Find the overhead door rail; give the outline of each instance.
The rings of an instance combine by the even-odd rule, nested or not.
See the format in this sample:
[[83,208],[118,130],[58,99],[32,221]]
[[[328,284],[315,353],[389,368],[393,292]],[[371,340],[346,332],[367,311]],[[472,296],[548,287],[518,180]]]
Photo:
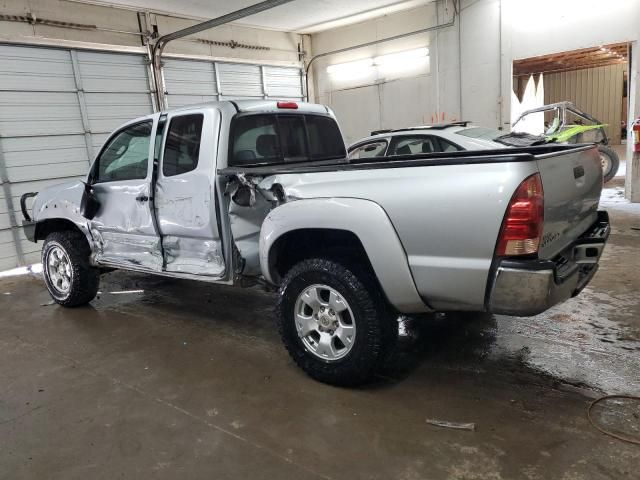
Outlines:
[[155,43],[153,47],[152,56],[153,71],[159,109],[166,109],[167,105],[164,82],[161,69],[162,67],[162,54],[167,44],[171,41],[238,20],[293,1],[294,0],[265,0],[265,1],[195,25],[161,36]]

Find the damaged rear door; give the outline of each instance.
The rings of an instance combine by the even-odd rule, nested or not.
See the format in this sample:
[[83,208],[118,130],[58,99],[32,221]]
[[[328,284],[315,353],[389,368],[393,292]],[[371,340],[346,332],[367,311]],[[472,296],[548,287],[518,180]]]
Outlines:
[[214,175],[217,149],[217,141],[220,125],[220,112],[212,109],[199,110],[195,109],[180,111],[167,116],[162,152],[157,172],[155,191],[155,203],[157,224],[161,236],[164,262],[163,270],[169,272],[222,277],[225,272],[225,267],[216,208]]

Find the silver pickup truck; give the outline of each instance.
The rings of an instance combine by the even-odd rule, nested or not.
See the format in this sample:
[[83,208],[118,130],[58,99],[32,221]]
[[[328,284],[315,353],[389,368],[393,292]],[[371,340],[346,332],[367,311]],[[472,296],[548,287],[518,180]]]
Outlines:
[[[535,315],[578,293],[593,276],[609,233],[608,216],[597,210],[603,178],[596,147],[557,145],[476,152],[467,151],[368,159],[348,159],[340,130],[330,109],[318,104],[268,101],[223,101],[155,114],[133,120],[113,133],[97,156],[85,181],[70,182],[22,197],[25,232],[31,241],[43,240],[42,259],[45,284],[56,303],[70,307],[88,303],[97,295],[100,273],[113,268],[230,285],[264,282],[279,288],[276,317],[283,342],[296,363],[315,379],[334,384],[358,384],[368,379],[382,363],[397,334],[397,315],[440,311],[480,311],[523,316]],[[36,195],[30,215],[25,202]]]

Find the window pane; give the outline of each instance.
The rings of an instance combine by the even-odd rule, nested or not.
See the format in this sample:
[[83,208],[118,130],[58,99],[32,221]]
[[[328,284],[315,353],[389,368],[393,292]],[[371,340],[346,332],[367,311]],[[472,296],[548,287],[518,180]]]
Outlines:
[[364,158],[371,158],[376,157],[383,156],[385,152],[387,144],[384,140],[383,142],[378,142],[366,144],[359,147],[354,150],[349,154],[349,158],[353,159]]
[[158,160],[159,161],[163,135],[166,124],[166,116],[162,116],[164,117],[160,117],[156,131],[156,134],[154,146],[154,165],[157,165]]
[[432,153],[438,151],[438,147],[432,138],[427,136],[417,136],[413,137],[395,137],[391,147],[389,155],[408,155]]
[[482,127],[472,127],[456,131],[456,134],[464,136],[471,138],[475,138],[487,140],[493,140],[503,135],[505,133],[498,130],[491,129]]
[[203,115],[199,114],[191,114],[172,118],[169,127],[165,143],[164,153],[162,162],[163,166],[163,176],[173,176],[185,173],[193,170],[197,167],[199,158],[201,137],[203,121]]
[[251,165],[270,164],[339,158],[343,158],[347,155],[344,143],[336,123],[332,118],[313,115],[289,114],[275,114],[263,115],[241,115],[234,120],[232,128],[232,142],[229,165]]
[[282,157],[279,140],[276,127],[276,117],[272,115],[249,115],[251,116],[238,117],[234,123],[233,133],[232,152],[230,164],[239,165],[243,165],[282,162]]
[[304,120],[302,116],[279,116],[278,120],[280,136],[280,142],[283,156],[285,162],[298,162],[306,160],[308,158],[306,146],[305,129]]
[[338,127],[334,119],[328,117],[314,116],[308,115],[306,119],[310,145],[310,151],[312,159],[316,160],[336,158],[346,157],[345,145]]
[[461,151],[462,149],[456,145],[443,138],[440,137],[439,140],[442,152],[448,152]]
[[110,140],[97,162],[96,181],[101,182],[138,179],[146,179],[152,121],[133,125],[123,130]]

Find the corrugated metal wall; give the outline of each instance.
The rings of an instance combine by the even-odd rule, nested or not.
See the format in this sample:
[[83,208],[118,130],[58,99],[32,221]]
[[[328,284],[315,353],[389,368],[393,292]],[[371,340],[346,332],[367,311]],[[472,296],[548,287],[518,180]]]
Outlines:
[[[91,162],[112,130],[126,121],[153,111],[149,68],[145,57],[140,54],[128,54],[58,48],[0,45],[0,271],[22,264],[38,262],[40,246],[27,241],[20,227],[22,216],[19,205],[20,196],[26,192],[39,191],[48,186],[84,176]],[[280,67],[169,58],[164,61],[163,71],[170,108],[220,99],[259,98],[301,99],[303,95],[301,69],[291,67]]]
[[110,131],[130,118],[152,112],[152,100],[145,58],[141,55],[121,54],[35,47],[0,45],[0,178],[2,182],[2,198],[0,202],[0,270],[39,261],[40,246],[27,241],[20,227],[22,216],[19,210],[19,199],[23,193],[41,190],[47,186],[84,176],[95,153],[101,146]]
[[622,118],[623,86],[623,80],[624,64],[606,66],[572,71],[553,73],[547,73],[543,74],[545,104],[568,100],[574,103],[577,107],[593,116],[602,122],[608,124],[606,131],[612,144],[619,144],[621,133],[620,123]]
[[300,68],[266,66],[246,64],[178,59],[168,58],[163,63],[163,72],[168,105],[172,108],[209,101],[222,100],[268,98],[299,100],[303,99],[302,80],[302,74]]

